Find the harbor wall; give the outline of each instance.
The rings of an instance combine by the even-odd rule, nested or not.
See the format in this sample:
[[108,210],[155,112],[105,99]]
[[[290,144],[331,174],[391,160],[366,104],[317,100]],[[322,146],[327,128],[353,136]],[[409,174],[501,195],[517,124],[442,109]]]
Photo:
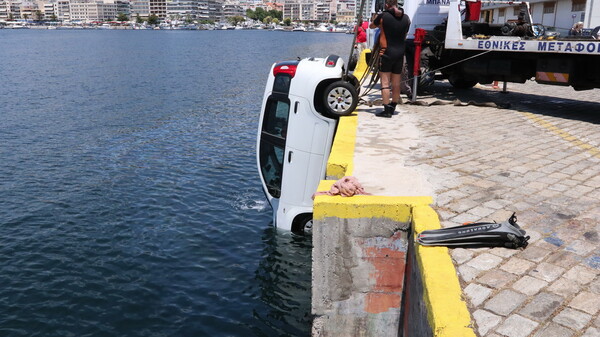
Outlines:
[[[475,336],[466,303],[462,299],[462,292],[455,269],[446,247],[423,247],[414,244],[413,236],[424,230],[440,228],[438,216],[430,206],[433,198],[429,196],[407,197],[372,196],[365,195],[350,197],[320,195],[316,197],[314,203],[312,291],[313,336],[419,336],[450,337]],[[328,164],[327,180],[322,180],[317,191],[327,191],[336,180],[344,176],[352,175],[356,132],[358,118],[356,113],[351,116],[341,118]]]

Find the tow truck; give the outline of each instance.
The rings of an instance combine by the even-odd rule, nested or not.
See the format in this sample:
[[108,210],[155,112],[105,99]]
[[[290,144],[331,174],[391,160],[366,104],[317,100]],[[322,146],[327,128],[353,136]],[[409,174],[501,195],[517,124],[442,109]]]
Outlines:
[[[533,78],[540,84],[571,86],[576,90],[600,88],[600,27],[593,28],[584,36],[562,36],[542,25],[533,22],[529,2],[496,1],[424,0],[406,0],[403,6],[405,12],[413,20],[407,39],[407,62],[410,70],[414,68],[414,53],[420,54],[420,71],[419,86],[431,85],[435,78],[448,80],[455,88],[470,88],[478,83],[487,84],[497,81],[522,83]],[[482,3],[503,4],[521,7],[518,19],[511,22],[492,24],[480,21]],[[383,7],[383,0],[378,0],[373,3],[372,13]],[[422,52],[418,51],[422,45]]]

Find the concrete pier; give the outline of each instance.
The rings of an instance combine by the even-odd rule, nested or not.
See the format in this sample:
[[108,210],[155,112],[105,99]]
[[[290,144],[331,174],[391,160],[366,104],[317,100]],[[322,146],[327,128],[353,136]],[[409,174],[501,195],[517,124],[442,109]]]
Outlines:
[[[319,190],[326,191],[336,178],[354,175],[372,196],[339,197],[319,196],[315,199],[315,213],[313,264],[313,336],[483,336],[487,337],[600,336],[600,252],[598,234],[600,230],[600,114],[600,90],[576,92],[571,89],[530,83],[508,85],[508,95],[485,85],[463,91],[456,91],[443,82],[419,99],[426,102],[454,100],[511,103],[508,109],[459,105],[430,106],[400,105],[392,119],[374,117],[379,106],[360,105],[355,114],[341,119],[329,163],[327,180],[321,183]],[[470,221],[503,221],[516,211],[521,226],[531,235],[530,244],[525,250],[495,249],[451,249],[413,245],[411,236],[424,230],[458,225]],[[398,283],[402,262],[406,265],[403,286]],[[380,98],[376,91],[365,100]],[[401,310],[396,296],[400,292],[402,296]],[[406,245],[397,242],[406,239]]]

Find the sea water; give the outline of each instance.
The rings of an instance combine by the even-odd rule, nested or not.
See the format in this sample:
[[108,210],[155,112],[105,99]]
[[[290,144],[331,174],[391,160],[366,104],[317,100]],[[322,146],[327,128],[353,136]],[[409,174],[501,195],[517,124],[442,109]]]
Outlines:
[[258,115],[269,69],[273,62],[311,56],[322,57],[336,53],[347,60],[353,35],[328,33],[255,31],[0,30],[0,336],[298,336],[310,334],[310,286],[311,238],[273,229],[271,210],[263,194],[256,169],[255,148]]

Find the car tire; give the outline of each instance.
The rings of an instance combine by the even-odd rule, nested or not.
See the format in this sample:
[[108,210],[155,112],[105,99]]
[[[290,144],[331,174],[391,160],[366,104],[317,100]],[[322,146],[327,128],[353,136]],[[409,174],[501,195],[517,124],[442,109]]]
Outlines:
[[351,84],[345,81],[340,80],[330,84],[325,88],[323,96],[323,101],[327,114],[334,117],[351,115],[358,105],[358,94],[356,88]]
[[293,221],[292,226],[292,232],[294,232],[300,234],[312,234],[313,218],[311,213],[307,213],[305,214],[301,214],[297,216],[296,217]]

